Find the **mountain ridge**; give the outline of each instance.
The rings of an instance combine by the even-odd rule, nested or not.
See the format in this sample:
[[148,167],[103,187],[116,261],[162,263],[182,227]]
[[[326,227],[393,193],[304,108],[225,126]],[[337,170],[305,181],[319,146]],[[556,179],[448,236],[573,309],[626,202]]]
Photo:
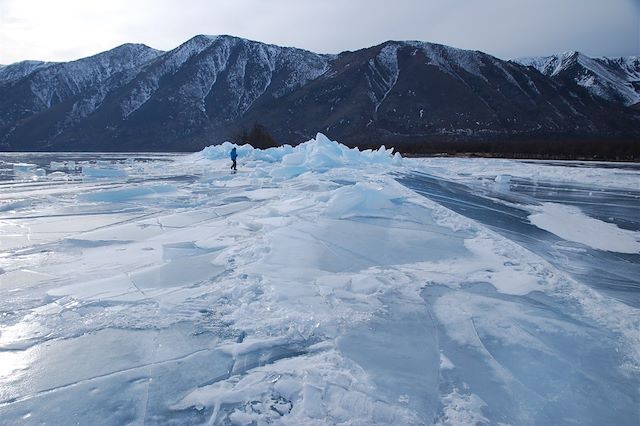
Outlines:
[[[609,70],[601,76],[582,64],[595,59],[556,59],[567,66],[557,73],[547,73],[553,61],[547,57],[526,61],[506,61],[485,53],[428,42],[393,40],[363,49],[335,54],[319,54],[303,49],[278,46],[226,35],[196,35],[170,51],[160,51],[141,44],[126,44],[77,61],[57,63],[32,62],[13,64],[0,68],[0,148],[6,150],[194,150],[235,137],[260,122],[280,143],[297,144],[322,131],[349,144],[420,144],[426,141],[459,141],[519,138],[638,138],[640,117],[636,109],[626,107],[630,100],[612,90],[627,87],[627,79],[613,85],[611,75],[640,75],[640,64],[634,58],[602,60],[594,63]],[[604,81],[608,91],[593,91],[578,79],[587,73],[597,82]]]

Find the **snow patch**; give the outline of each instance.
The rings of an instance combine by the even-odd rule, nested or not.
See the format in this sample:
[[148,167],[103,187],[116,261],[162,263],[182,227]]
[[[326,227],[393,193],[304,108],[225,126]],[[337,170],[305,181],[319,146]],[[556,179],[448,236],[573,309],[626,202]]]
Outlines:
[[453,426],[460,425],[468,425],[487,424],[491,422],[482,413],[482,408],[488,405],[483,400],[473,393],[460,393],[456,388],[451,393],[443,397],[442,401],[444,405],[442,416],[435,425],[449,425]]
[[397,53],[399,46],[396,44],[389,44],[382,48],[378,55],[369,61],[367,79],[372,90],[368,93],[374,104],[374,109],[376,113],[381,105],[393,88],[397,82],[399,74],[399,69]]
[[[488,282],[492,285],[500,292],[505,294],[520,295],[524,295],[536,290],[542,290],[543,288],[539,280],[534,273],[537,268],[535,264],[524,264],[514,263],[509,261],[509,248],[500,245],[490,238],[479,237],[472,239],[466,239],[464,243],[466,248],[475,255],[478,262],[478,266],[483,265],[484,269],[478,269],[475,275],[473,275],[475,279]],[[472,265],[476,262],[469,262]]]
[[441,351],[440,356],[440,369],[443,370],[450,370],[455,368],[455,365],[451,362],[449,358],[447,358]]
[[578,208],[571,206],[554,203],[544,203],[537,212],[529,216],[530,222],[536,226],[552,233],[566,240],[580,243],[595,249],[621,253],[640,253],[640,233],[619,228],[614,224],[595,219],[586,215]]

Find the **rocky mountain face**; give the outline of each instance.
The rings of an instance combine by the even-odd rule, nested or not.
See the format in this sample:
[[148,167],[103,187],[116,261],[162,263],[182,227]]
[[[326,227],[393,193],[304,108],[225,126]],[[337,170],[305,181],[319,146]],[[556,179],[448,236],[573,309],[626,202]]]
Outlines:
[[[569,60],[542,58],[508,62],[477,51],[467,51],[430,43],[390,41],[367,49],[335,55],[321,55],[300,49],[280,47],[228,36],[196,36],[170,52],[161,52],[142,45],[125,45],[92,57],[66,63],[23,62],[0,67],[0,150],[190,151],[231,139],[259,123],[280,143],[299,144],[321,130],[330,137],[352,145],[419,144],[428,141],[465,141],[502,139],[633,138],[640,137],[640,110],[628,107],[635,102],[629,87],[637,88],[638,60],[633,58],[606,60],[608,75],[584,58],[558,72],[554,71]],[[574,69],[589,62],[588,72]],[[602,67],[601,60],[590,60]]]
[[592,94],[615,103],[619,103],[630,106],[640,103],[640,57],[598,58],[591,58],[579,52],[572,51],[561,54],[545,57],[532,57],[518,59],[514,61],[526,66],[532,66],[545,75],[561,83],[572,82],[586,89]]

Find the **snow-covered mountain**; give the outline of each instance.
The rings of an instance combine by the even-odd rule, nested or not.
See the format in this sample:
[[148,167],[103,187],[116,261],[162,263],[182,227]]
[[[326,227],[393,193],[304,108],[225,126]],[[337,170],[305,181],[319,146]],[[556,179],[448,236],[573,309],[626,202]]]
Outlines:
[[[295,144],[308,139],[319,130],[353,145],[385,143],[408,147],[428,141],[455,141],[508,139],[625,138],[639,136],[640,115],[622,104],[591,95],[583,86],[552,76],[543,75],[535,69],[478,52],[418,41],[391,41],[365,49],[333,55],[322,55],[300,49],[276,46],[230,36],[197,36],[166,53],[141,45],[125,45],[91,57],[68,63],[19,63],[0,68],[0,147],[7,150],[195,150],[233,137],[261,122],[279,143]],[[620,68],[633,69],[633,62],[619,61]]]
[[[431,141],[437,142],[508,139],[514,140],[574,139],[637,132],[634,128],[640,123],[638,115],[620,105],[593,97],[581,87],[574,84],[567,85],[545,76],[530,68],[496,58],[483,52],[463,50],[437,44],[412,41],[390,41],[380,45],[354,52],[345,52],[332,59],[327,72],[278,102],[277,107],[249,111],[251,120],[259,120],[272,129],[298,129],[306,134],[318,129],[353,144],[362,145],[384,143],[409,149]],[[278,134],[279,138],[287,140],[288,134]]]
[[[11,137],[13,132],[25,126],[29,127],[37,123],[47,123],[47,116],[53,114],[56,118],[53,127],[48,127],[40,137],[40,142],[46,144],[50,140],[61,134],[70,123],[76,122],[94,112],[108,93],[134,76],[141,65],[146,63],[158,56],[161,52],[141,44],[125,44],[109,51],[75,61],[63,63],[49,63],[30,61],[9,65],[0,70],[0,92],[2,96],[0,103],[0,128],[4,128],[0,139],[4,140]],[[113,75],[119,76],[112,80]]]
[[[0,123],[5,125],[0,141],[11,146],[32,140],[39,146],[65,145],[70,138],[80,140],[84,147],[100,138],[100,149],[110,149],[109,145],[115,140],[119,149],[127,149],[141,137],[155,141],[153,149],[192,149],[189,145],[181,147],[185,139],[210,127],[212,122],[227,124],[237,120],[261,98],[278,99],[327,71],[330,56],[317,54],[299,49],[279,47],[228,36],[201,36],[193,38],[169,52],[160,52],[141,45],[126,45],[93,57],[66,64],[58,64],[28,74],[16,81],[0,80],[0,91],[9,102],[0,101]],[[180,141],[172,146],[163,145],[168,140]],[[103,144],[105,135],[110,140]]]
[[570,51],[561,54],[543,57],[532,57],[516,59],[516,62],[528,66],[532,66],[547,76],[557,79],[565,79],[572,80],[593,94],[613,102],[622,103],[628,106],[640,103],[640,57],[636,56],[612,58],[592,58],[576,51]]
[[196,112],[194,119],[208,119],[214,117],[230,120],[239,118],[262,96],[268,93],[272,98],[278,98],[296,89],[325,72],[328,65],[328,57],[297,49],[279,47],[228,36],[197,36],[177,48],[159,57],[157,61],[142,72],[133,84],[128,87],[119,106],[123,120],[127,119],[153,98],[174,101],[183,104],[184,111]]

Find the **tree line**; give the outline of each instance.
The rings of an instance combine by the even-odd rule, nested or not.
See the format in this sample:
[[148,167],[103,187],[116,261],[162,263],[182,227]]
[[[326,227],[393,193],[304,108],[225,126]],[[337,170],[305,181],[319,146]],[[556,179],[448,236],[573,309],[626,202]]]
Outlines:
[[[387,148],[392,147],[404,156],[432,156],[436,155],[459,156],[472,156],[525,159],[601,160],[620,161],[640,161],[640,140],[627,138],[614,138],[608,137],[594,138],[569,137],[558,135],[543,138],[525,137],[456,140],[452,139],[405,137],[387,137],[382,140],[373,136],[347,140],[345,145],[362,149],[378,149],[383,143]],[[249,130],[242,129],[233,139],[238,144],[250,144],[256,148],[264,149],[281,145],[264,125],[257,123]]]

